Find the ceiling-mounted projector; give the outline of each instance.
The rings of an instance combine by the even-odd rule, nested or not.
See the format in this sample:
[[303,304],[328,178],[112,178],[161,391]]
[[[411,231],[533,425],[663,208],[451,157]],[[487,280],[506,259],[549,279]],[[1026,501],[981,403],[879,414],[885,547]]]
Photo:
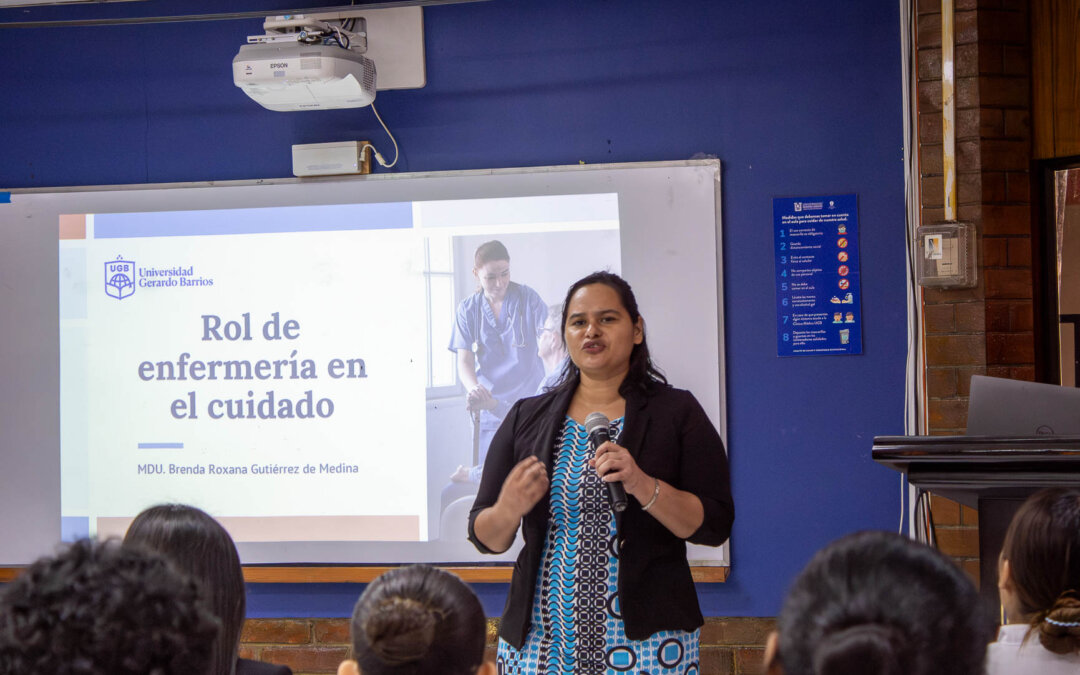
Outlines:
[[264,24],[266,35],[250,36],[233,60],[234,84],[262,106],[272,111],[290,111],[363,107],[372,103],[376,94],[376,69],[373,61],[364,56],[367,44],[364,19],[359,19],[359,29],[350,23],[332,24],[325,19],[340,17],[336,15],[292,15],[268,18]]
[[364,107],[372,103],[376,95],[376,71],[374,62],[362,55],[334,45],[290,44],[273,43],[243,45],[233,61],[234,84],[263,107],[275,111],[286,111]]

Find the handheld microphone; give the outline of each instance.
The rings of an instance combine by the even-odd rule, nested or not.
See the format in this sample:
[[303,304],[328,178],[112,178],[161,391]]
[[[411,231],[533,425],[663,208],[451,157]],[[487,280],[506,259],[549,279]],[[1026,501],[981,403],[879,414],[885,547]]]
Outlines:
[[[591,449],[594,453],[599,446],[610,440],[609,420],[602,412],[593,412],[586,417],[584,426],[588,437]],[[623,512],[627,506],[627,497],[621,481],[606,482],[608,491],[609,501],[614,512]]]

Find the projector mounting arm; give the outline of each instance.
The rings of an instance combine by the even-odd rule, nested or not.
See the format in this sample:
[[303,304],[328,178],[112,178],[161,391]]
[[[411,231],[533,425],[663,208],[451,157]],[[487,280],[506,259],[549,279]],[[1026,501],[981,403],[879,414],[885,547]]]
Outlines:
[[[328,40],[334,40],[342,47],[361,54],[367,52],[366,20],[355,11],[325,13],[297,14],[268,17],[264,22],[265,35],[248,36],[247,40],[248,44],[259,43],[290,42],[321,43]],[[348,30],[344,26],[351,20],[355,20]]]

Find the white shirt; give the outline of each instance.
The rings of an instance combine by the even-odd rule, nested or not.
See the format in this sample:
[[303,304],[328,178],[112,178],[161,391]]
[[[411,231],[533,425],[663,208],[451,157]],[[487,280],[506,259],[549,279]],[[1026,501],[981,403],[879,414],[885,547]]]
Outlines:
[[1037,635],[1033,635],[1023,644],[1024,637],[1030,627],[1026,624],[1009,624],[1001,627],[997,641],[988,646],[986,669],[986,675],[1080,675],[1080,655],[1076,654],[1058,655],[1044,648],[1040,643]]

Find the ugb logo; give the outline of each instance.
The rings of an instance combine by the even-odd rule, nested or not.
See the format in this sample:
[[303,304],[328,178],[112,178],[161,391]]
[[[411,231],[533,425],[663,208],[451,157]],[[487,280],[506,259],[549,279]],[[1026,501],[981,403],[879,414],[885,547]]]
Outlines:
[[121,300],[132,295],[135,291],[135,283],[136,269],[134,261],[125,261],[119,255],[116,261],[105,262],[105,291],[108,296]]

